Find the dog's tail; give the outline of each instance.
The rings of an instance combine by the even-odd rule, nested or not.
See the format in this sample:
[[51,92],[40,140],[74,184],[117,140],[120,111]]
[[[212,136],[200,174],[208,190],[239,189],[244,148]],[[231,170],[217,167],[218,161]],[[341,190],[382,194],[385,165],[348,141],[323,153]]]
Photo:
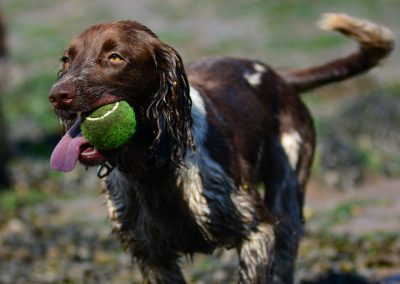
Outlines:
[[380,26],[365,20],[355,18],[344,14],[329,13],[324,15],[319,25],[322,29],[331,30],[335,30],[355,40],[359,43],[359,50],[345,57],[337,59],[319,66],[298,70],[280,72],[287,82],[294,86],[297,91],[301,92],[316,88],[329,83],[340,81],[365,72],[375,66],[393,50],[394,42],[391,31],[387,27]]

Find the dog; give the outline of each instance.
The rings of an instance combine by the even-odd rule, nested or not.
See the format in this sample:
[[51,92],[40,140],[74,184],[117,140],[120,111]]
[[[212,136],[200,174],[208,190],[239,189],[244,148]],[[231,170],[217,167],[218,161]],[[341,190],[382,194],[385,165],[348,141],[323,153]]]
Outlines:
[[[177,51],[161,41],[150,29],[135,21],[117,21],[92,26],[73,39],[61,59],[63,64],[58,80],[51,89],[49,99],[55,113],[61,120],[66,132],[50,158],[54,169],[70,172],[78,161],[85,166],[98,166],[113,231],[138,263],[145,283],[186,283],[178,265],[180,256],[198,253],[211,253],[217,248],[236,249],[239,256],[239,283],[293,283],[294,265],[304,222],[302,214],[306,184],[309,177],[315,146],[315,133],[311,116],[298,94],[333,82],[340,81],[365,72],[376,65],[389,54],[393,47],[393,40],[389,29],[343,14],[326,14],[322,22],[323,28],[337,31],[356,40],[360,48],[351,55],[314,67],[298,70],[277,71],[260,61],[225,57],[217,57],[200,60],[185,66]],[[121,100],[128,102],[136,114],[137,128],[130,141],[118,149],[100,150],[90,145],[80,132],[80,123],[93,109]],[[256,189],[261,183],[266,188],[263,194]]]

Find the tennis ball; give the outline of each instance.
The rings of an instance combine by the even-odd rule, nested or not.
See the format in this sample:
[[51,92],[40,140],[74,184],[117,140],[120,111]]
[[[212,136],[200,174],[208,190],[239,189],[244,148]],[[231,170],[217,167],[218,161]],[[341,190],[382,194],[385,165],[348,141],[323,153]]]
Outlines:
[[88,141],[91,144],[96,148],[101,150],[105,150],[117,148],[127,143],[136,130],[136,122],[134,110],[132,108],[127,102],[122,101],[103,106],[97,109],[84,119],[81,125],[82,134]]

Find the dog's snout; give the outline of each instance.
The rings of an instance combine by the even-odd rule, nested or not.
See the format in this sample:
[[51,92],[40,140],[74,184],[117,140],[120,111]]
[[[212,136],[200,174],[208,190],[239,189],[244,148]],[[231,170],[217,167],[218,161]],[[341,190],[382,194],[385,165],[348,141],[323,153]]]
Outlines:
[[53,107],[57,109],[67,109],[72,104],[75,97],[75,89],[73,85],[67,84],[61,84],[53,87],[48,98]]

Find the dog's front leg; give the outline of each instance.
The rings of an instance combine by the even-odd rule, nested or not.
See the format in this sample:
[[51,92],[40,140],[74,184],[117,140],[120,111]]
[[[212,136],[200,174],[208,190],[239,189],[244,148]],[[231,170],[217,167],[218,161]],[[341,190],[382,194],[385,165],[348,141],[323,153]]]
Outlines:
[[264,223],[260,223],[247,237],[242,243],[238,250],[240,267],[239,274],[239,283],[244,284],[257,284],[272,283],[272,269],[271,265],[273,261],[273,251],[275,238],[272,224]]
[[151,242],[148,237],[150,233],[144,230],[149,224],[145,222],[149,218],[139,200],[138,191],[140,186],[134,178],[130,178],[130,176],[115,169],[103,182],[103,190],[109,210],[109,216],[113,225],[113,231],[119,238],[123,246],[130,250],[133,259],[137,261],[143,277],[143,283],[154,284],[176,284],[186,283],[180,269],[178,262],[179,255],[175,251],[159,249],[158,243]]
[[182,284],[186,283],[180,268],[178,264],[176,259],[166,260],[164,256],[157,261],[151,262],[145,261],[140,263],[140,268],[142,273],[143,279],[143,283],[148,284]]

